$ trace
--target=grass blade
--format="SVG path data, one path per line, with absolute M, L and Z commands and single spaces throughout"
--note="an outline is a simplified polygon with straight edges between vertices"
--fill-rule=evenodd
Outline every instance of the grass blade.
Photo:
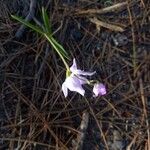
M 61 55 L 62 53 L 64 57 L 68 59 L 69 59 L 68 54 L 65 50 L 62 45 L 60 45 L 52 36 L 51 38 L 52 42 L 54 43 L 61 53 Z
M 61 55 L 69 60 L 68 54 L 60 44 L 50 35 L 45 33 L 44 35 L 49 42 L 51 43 L 52 47 L 56 50 L 59 55 Z
M 32 24 L 17 16 L 11 15 L 12 18 L 20 22 L 33 30 L 43 35 L 44 34 L 43 30 L 39 27 Z
M 52 34 L 51 27 L 51 25 L 47 14 L 45 9 L 44 8 L 43 6 L 42 8 L 42 15 L 44 23 L 44 25 L 47 33 L 48 32 L 50 34 Z

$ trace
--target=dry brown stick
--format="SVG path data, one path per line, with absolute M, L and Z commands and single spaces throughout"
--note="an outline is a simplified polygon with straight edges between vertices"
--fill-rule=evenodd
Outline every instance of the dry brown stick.
M 41 72 L 42 73 L 45 63 L 45 62 L 47 59 L 49 55 L 50 49 L 49 45 L 47 43 L 46 47 L 44 59 L 45 61 L 42 62 L 39 69 L 37 73 L 37 77 L 40 77 Z
M 114 31 L 123 32 L 124 30 L 122 27 L 115 25 L 104 22 L 100 20 L 95 17 L 94 18 L 90 18 L 89 20 L 96 25 L 98 31 L 101 26 L 111 30 Z
M 64 145 L 62 141 L 57 137 L 55 133 L 51 128 L 49 125 L 49 123 L 44 119 L 43 115 L 39 113 L 38 109 L 36 107 L 24 94 L 20 92 L 18 88 L 17 88 L 13 82 L 9 81 L 6 82 L 8 85 L 13 91 L 17 96 L 18 94 L 18 98 L 19 96 L 23 102 L 30 107 L 33 112 L 42 122 L 45 126 L 45 127 L 50 133 L 59 144 L 61 148 L 66 150 L 67 149 L 66 145 Z
M 142 5 L 143 5 L 144 9 L 145 8 L 145 4 L 143 0 L 140 0 Z
M 111 12 L 114 12 L 120 10 L 118 11 L 125 9 L 126 9 L 126 7 L 128 3 L 127 0 L 126 2 L 118 3 L 111 6 L 100 9 L 95 9 L 81 10 L 82 9 L 78 10 L 77 9 L 76 15 L 80 15 L 91 14 L 103 14 Z M 134 0 L 130 2 L 131 5 L 129 6 L 132 6 L 136 4 L 138 2 L 143 0 Z
M 26 142 L 29 143 L 33 144 L 34 146 L 34 144 L 43 146 L 54 149 L 56 147 L 49 144 L 44 143 L 35 141 L 33 140 L 21 139 L 20 140 L 18 136 L 18 138 L 10 138 L 4 137 L 0 137 L 0 140 L 3 141 L 13 141 L 17 142 L 20 141 L 22 143 Z
M 148 149 L 150 149 L 150 130 L 148 118 L 148 115 L 146 107 L 147 105 L 147 100 L 144 94 L 144 90 L 143 83 L 142 79 L 140 78 L 139 82 L 140 88 L 141 98 L 143 107 L 143 111 L 144 115 L 147 128 L 147 137 L 148 145 Z
M 75 148 L 75 150 L 82 150 L 83 144 L 85 137 L 86 131 L 88 127 L 89 118 L 89 114 L 86 110 L 86 112 L 84 112 L 82 116 L 82 120 L 80 126 L 80 133 L 78 135 L 77 140 L 77 144 Z
M 37 0 L 30 0 L 30 5 L 29 12 L 25 19 L 25 21 L 31 21 L 33 19 L 35 12 Z M 15 35 L 15 37 L 20 38 L 22 35 L 26 27 L 24 26 L 26 25 L 21 25 L 19 29 L 17 31 Z
M 129 16 L 129 20 L 131 25 L 132 41 L 133 41 L 132 44 L 133 54 L 132 58 L 133 57 L 132 61 L 133 65 L 134 73 L 133 72 L 134 78 L 136 76 L 136 72 L 135 72 L 137 67 L 136 60 L 136 50 L 135 37 L 135 30 L 134 32 L 135 29 L 133 21 L 133 17 L 131 13 L 130 6 L 129 8 L 129 4 L 128 2 L 127 8 Z
M 126 6 L 127 4 L 127 2 L 121 2 L 123 3 L 118 3 L 112 6 L 110 6 L 105 8 L 99 9 L 95 9 L 81 10 L 78 12 L 77 13 L 78 15 L 89 14 L 102 14 L 110 12 L 113 12 Z
M 128 145 L 126 150 L 131 150 L 132 145 L 135 143 L 138 136 L 138 134 L 135 134 L 133 139 L 132 140 L 129 145 Z

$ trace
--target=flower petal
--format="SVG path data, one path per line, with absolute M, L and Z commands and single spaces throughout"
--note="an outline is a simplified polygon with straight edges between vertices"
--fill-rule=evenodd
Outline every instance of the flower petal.
M 87 72 L 77 69 L 79 70 L 75 70 L 73 73 L 78 75 L 91 76 L 95 74 L 96 72 L 97 71 L 91 72 Z
M 73 60 L 73 64 L 70 68 L 71 72 L 76 75 L 84 75 L 91 76 L 96 73 L 96 71 L 92 72 L 86 72 L 79 69 L 77 69 L 77 66 L 75 58 Z
M 67 78 L 66 77 L 65 83 L 66 87 L 71 91 L 75 91 L 82 95 L 83 97 L 85 93 L 85 91 L 82 87 L 81 82 L 76 76 L 72 75 L 70 76 Z
M 69 96 L 68 95 L 68 90 L 65 84 L 65 81 L 62 85 L 62 90 L 64 94 L 65 97 Z
M 88 79 L 82 76 L 76 76 L 80 82 L 81 85 L 86 84 L 88 83 Z
M 77 66 L 75 58 L 73 59 L 73 63 L 71 67 L 70 68 L 71 72 L 75 72 L 73 71 L 77 70 Z

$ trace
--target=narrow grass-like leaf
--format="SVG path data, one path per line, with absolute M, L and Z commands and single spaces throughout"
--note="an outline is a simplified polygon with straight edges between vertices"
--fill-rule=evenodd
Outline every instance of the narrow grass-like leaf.
M 69 67 L 64 58 L 65 57 L 68 59 L 70 59 L 66 57 L 67 56 L 62 53 L 61 52 L 59 48 L 58 49 L 57 45 L 55 45 L 53 41 L 51 39 L 47 34 L 44 34 L 44 35 L 46 38 L 51 44 L 58 54 L 62 60 L 67 69 L 69 70 Z
M 52 34 L 51 27 L 51 25 L 47 14 L 45 9 L 44 8 L 43 6 L 42 8 L 42 15 L 44 23 L 44 25 L 47 33 L 48 32 L 50 34 Z
M 52 42 L 54 43 L 61 53 L 61 55 L 62 53 L 64 57 L 68 59 L 69 59 L 68 54 L 65 50 L 62 45 L 60 45 L 52 36 L 51 38 Z
M 51 44 L 57 52 L 58 53 L 62 54 L 61 55 L 69 60 L 68 54 L 67 53 L 61 45 L 50 35 L 45 33 L 46 34 L 44 34 L 47 39 Z
M 47 35 L 53 43 L 53 45 L 54 43 L 56 47 L 64 57 L 68 59 L 68 55 L 64 48 L 61 46 L 63 45 L 61 45 L 51 36 L 52 34 L 51 28 L 51 24 L 50 24 L 48 16 L 45 9 L 44 8 L 43 6 L 42 8 L 42 15 L 44 23 L 45 29 L 46 29 L 46 33 L 49 33 Z
M 33 30 L 41 34 L 42 35 L 44 35 L 49 42 L 50 42 L 52 46 L 56 51 L 58 54 L 68 59 L 69 60 L 68 54 L 62 46 L 62 45 L 59 44 L 52 36 L 51 25 L 49 21 L 48 16 L 44 8 L 42 8 L 42 15 L 44 23 L 44 29 L 43 29 L 38 26 L 36 26 L 25 20 L 19 17 L 12 15 L 10 16 L 14 19 L 20 22 Z
M 23 19 L 17 16 L 11 15 L 12 18 L 20 22 L 33 30 L 43 35 L 44 34 L 43 30 L 39 27 L 32 24 L 27 21 L 26 21 Z

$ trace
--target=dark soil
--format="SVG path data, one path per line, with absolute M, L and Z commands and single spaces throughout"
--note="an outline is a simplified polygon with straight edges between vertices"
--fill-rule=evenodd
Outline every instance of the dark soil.
M 29 12 L 29 7 L 34 0 L 0 0 L 0 105 L 0 150 L 27 150 L 46 150 L 50 149 L 73 150 L 77 149 L 90 150 L 146 150 L 150 149 L 150 2 L 145 0 L 129 0 L 125 6 L 118 8 L 114 11 L 110 10 L 104 13 L 81 13 L 85 10 L 99 10 L 106 7 L 112 6 L 118 3 L 122 4 L 126 1 L 120 0 L 58 0 L 54 1 L 48 0 L 43 1 L 39 0 L 34 7 L 34 18 L 29 18 L 30 22 L 37 20 L 42 24 L 41 13 L 42 5 L 46 8 L 51 22 L 53 32 L 57 31 L 54 36 L 70 55 L 70 66 L 73 58 L 76 58 L 78 66 L 83 69 L 97 72 L 94 78 L 105 84 L 107 88 L 107 94 L 96 98 L 92 98 L 91 93 L 82 98 L 78 93 L 69 92 L 69 96 L 65 98 L 61 90 L 61 86 L 65 79 L 65 69 L 60 59 L 47 40 L 24 26 L 20 33 L 21 24 L 10 17 L 11 14 L 26 17 Z M 110 27 L 100 26 L 96 26 L 96 22 L 92 23 L 89 19 L 94 17 L 110 25 Z M 87 120 L 87 125 L 84 131 L 80 129 L 83 121 L 84 124 L 84 113 L 88 114 Z M 116 27 L 121 27 L 124 31 L 117 31 Z M 86 87 L 89 94 L 91 89 Z M 83 133 L 84 138 L 80 138 Z M 16 34 L 19 30 L 19 36 Z M 115 30 L 112 25 L 116 26 Z

